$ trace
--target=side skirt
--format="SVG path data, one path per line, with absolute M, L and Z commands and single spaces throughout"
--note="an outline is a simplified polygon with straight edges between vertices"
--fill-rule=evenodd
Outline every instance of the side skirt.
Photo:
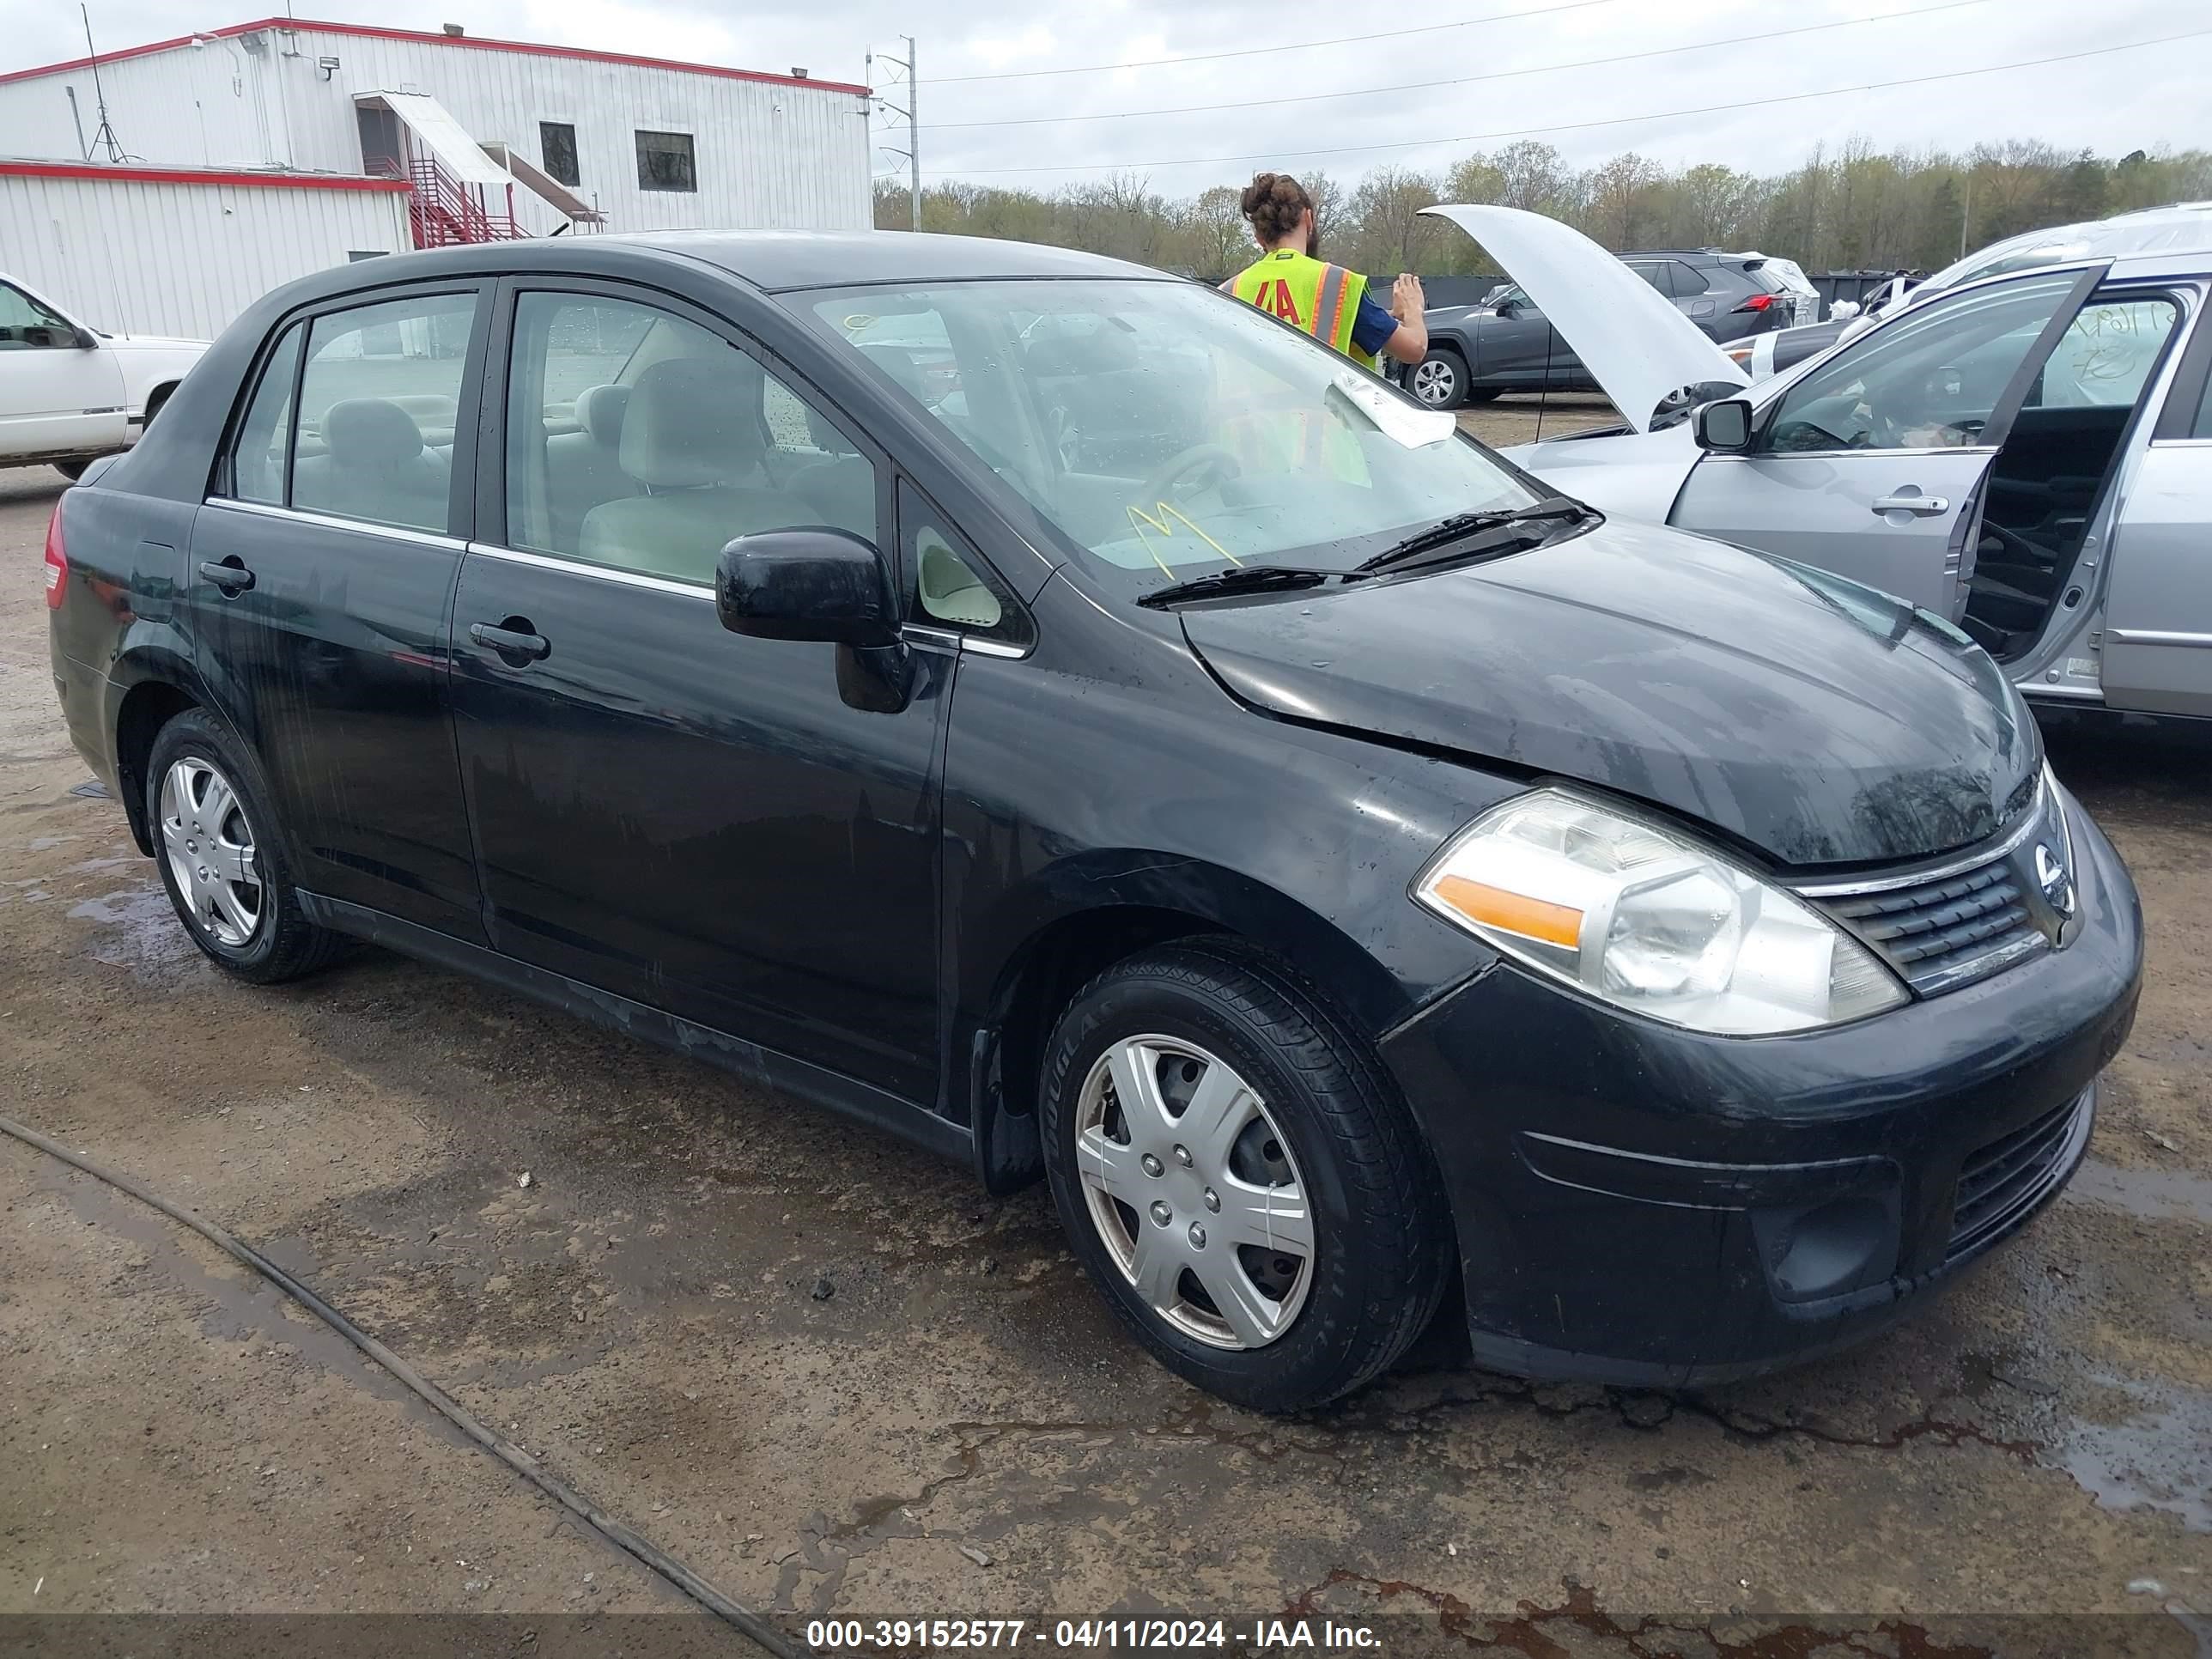
M 973 1164 L 971 1132 L 901 1097 L 644 1004 L 363 906 L 301 890 L 297 896 L 303 915 L 318 925 L 469 975 L 723 1069 L 749 1082 L 787 1093 L 895 1134 L 945 1158 Z

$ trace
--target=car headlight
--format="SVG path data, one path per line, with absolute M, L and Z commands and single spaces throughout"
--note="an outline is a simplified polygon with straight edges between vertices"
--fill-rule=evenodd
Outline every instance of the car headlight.
M 1692 1030 L 1730 1036 L 1770 1035 L 1841 1023 L 1892 1008 L 1908 1000 L 1903 986 L 1869 951 L 1794 895 L 1666 828 L 1562 790 L 1543 787 L 1494 808 L 1451 839 L 1414 882 L 1417 901 L 1532 968 L 1629 1011 Z

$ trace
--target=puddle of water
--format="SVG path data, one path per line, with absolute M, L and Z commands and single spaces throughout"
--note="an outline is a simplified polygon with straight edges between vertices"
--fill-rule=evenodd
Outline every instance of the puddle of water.
M 2142 1218 L 2194 1220 L 2212 1226 L 2212 1178 L 2191 1171 L 2124 1168 L 2092 1158 L 2083 1162 L 2066 1189 L 2069 1197 L 2106 1205 Z
M 43 836 L 33 839 L 28 844 L 28 849 L 33 852 L 45 851 L 83 838 L 76 836 Z
M 2123 1511 L 2144 1509 L 2174 1515 L 2191 1532 L 2212 1532 L 2212 1394 L 2170 1384 L 2154 1385 L 2100 1378 L 2142 1402 L 2142 1411 L 2117 1425 L 2072 1419 L 2053 1460 L 2104 1509 Z
M 77 904 L 68 912 L 71 918 L 93 922 L 100 930 L 86 953 L 94 962 L 127 969 L 141 978 L 162 979 L 198 956 L 174 912 L 164 888 L 156 884 L 110 893 Z

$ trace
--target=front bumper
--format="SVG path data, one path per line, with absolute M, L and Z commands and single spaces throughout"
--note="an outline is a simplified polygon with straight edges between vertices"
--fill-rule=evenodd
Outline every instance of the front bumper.
M 2130 878 L 2110 843 L 2076 805 L 2072 809 L 2080 926 L 2067 945 L 1975 984 L 1843 1028 L 1778 1038 L 1704 1036 L 1620 1013 L 1500 963 L 1389 1034 L 1382 1047 L 1437 1157 L 1455 1213 L 1474 1360 L 1487 1367 L 1533 1376 L 1668 1387 L 1724 1381 L 1790 1364 L 1871 1334 L 1895 1318 L 1905 1299 L 2008 1237 L 2063 1186 L 2087 1148 L 2097 1078 L 2131 1029 L 2142 973 L 2141 913 Z

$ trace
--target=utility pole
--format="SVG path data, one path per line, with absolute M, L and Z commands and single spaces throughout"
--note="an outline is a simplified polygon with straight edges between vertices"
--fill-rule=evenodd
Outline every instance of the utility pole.
M 892 154 L 905 155 L 909 161 L 910 189 L 910 230 L 921 230 L 921 196 L 918 130 L 918 79 L 915 70 L 917 55 L 915 36 L 902 36 L 908 55 L 903 59 L 887 54 L 868 53 L 869 68 L 878 55 L 905 71 L 908 104 L 904 108 L 878 94 L 875 100 L 884 108 L 907 119 L 908 147 L 902 150 L 890 145 L 880 146 Z

